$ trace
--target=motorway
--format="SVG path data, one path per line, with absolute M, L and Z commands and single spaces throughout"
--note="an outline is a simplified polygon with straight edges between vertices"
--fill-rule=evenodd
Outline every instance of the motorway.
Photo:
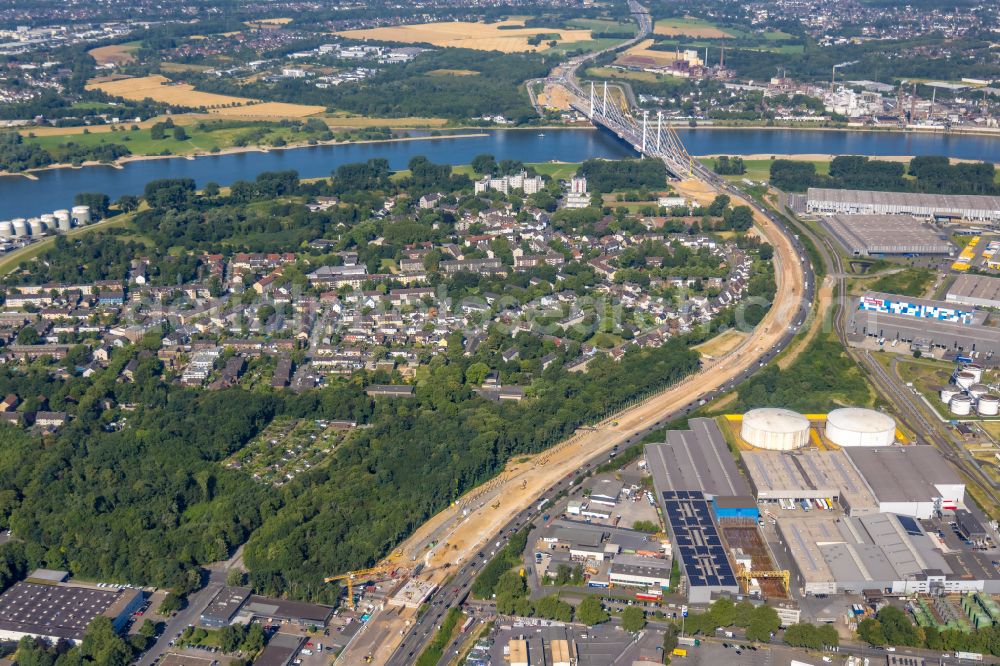
M 764 320 L 738 348 L 705 367 L 701 372 L 624 412 L 612 424 L 604 423 L 593 434 L 601 440 L 588 450 L 576 452 L 568 464 L 550 463 L 543 478 L 551 479 L 547 485 L 504 495 L 504 510 L 516 512 L 487 538 L 451 554 L 452 561 L 464 563 L 450 574 L 430 600 L 428 609 L 411 624 L 407 622 L 399 629 L 402 639 L 384 663 L 394 666 L 411 665 L 433 637 L 448 609 L 465 603 L 474 577 L 493 553 L 506 544 L 509 536 L 540 513 L 536 505 L 540 499 L 567 489 L 580 471 L 610 460 L 613 455 L 612 448 L 637 442 L 653 431 L 730 391 L 740 382 L 751 376 L 789 346 L 808 317 L 814 299 L 816 284 L 810 259 L 798 236 L 788 229 L 781 218 L 696 162 L 694 166 L 695 176 L 716 191 L 729 195 L 735 203 L 745 203 L 754 210 L 756 222 L 775 249 L 776 278 L 779 293 Z M 369 621 L 370 626 L 383 622 L 385 627 L 368 626 L 365 633 L 370 634 L 362 645 L 349 647 L 341 657 L 344 663 L 360 663 L 366 646 L 372 646 L 364 658 L 379 663 L 383 654 L 373 655 L 376 649 L 398 639 L 392 630 L 401 623 L 388 618 L 396 611 L 382 611 Z M 589 57 L 581 57 L 553 71 L 556 81 L 575 88 L 575 70 Z M 634 1 L 629 4 L 640 26 L 638 40 L 650 31 L 652 26 L 648 13 Z M 501 514 L 482 508 L 466 518 L 466 523 L 493 524 Z M 447 653 L 441 663 L 447 663 Z

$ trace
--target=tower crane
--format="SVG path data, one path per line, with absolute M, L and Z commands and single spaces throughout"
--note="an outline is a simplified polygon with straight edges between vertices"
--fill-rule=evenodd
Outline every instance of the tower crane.
M 353 587 L 354 583 L 392 573 L 396 571 L 397 567 L 391 564 L 386 564 L 366 569 L 347 572 L 340 575 L 328 577 L 323 580 L 327 583 L 341 581 L 346 581 L 348 590 L 348 601 L 352 610 L 356 610 L 356 607 L 353 595 Z

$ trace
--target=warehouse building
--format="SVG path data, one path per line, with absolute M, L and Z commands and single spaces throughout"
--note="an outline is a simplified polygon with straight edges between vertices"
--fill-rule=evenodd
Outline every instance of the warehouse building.
M 956 575 L 949 563 L 917 521 L 910 517 L 887 514 L 876 514 L 859 517 L 838 517 L 826 512 L 781 519 L 778 523 L 778 530 L 793 561 L 793 585 L 805 594 L 833 594 L 847 592 L 859 593 L 865 589 L 879 589 L 896 594 L 979 591 L 992 586 L 986 579 Z
M 880 512 L 899 514 L 923 519 L 930 518 L 936 511 L 957 509 L 964 501 L 965 485 L 960 476 L 933 446 L 905 446 L 882 448 L 852 448 L 843 450 L 851 463 L 866 481 L 876 499 Z
M 122 631 L 132 614 L 140 608 L 143 602 L 142 591 L 131 588 L 114 589 L 108 588 L 96 588 L 65 583 L 37 583 L 29 581 L 18 582 L 0 596 L 0 641 L 17 641 L 26 636 L 42 638 L 54 643 L 63 640 L 78 644 L 82 641 L 87 626 L 98 616 L 109 617 L 116 631 Z
M 823 218 L 823 223 L 848 253 L 854 256 L 893 255 L 905 254 L 910 255 L 924 254 L 949 255 L 953 252 L 953 246 L 938 233 L 928 225 L 915 218 L 896 215 L 837 215 Z
M 977 352 L 985 355 L 1000 352 L 1000 327 L 986 326 L 987 313 L 943 301 L 933 301 L 871 292 L 859 298 L 857 307 L 851 314 L 848 324 L 848 335 L 856 344 L 869 337 L 890 341 L 897 340 L 926 351 L 935 349 L 966 353 Z M 902 308 L 895 306 L 893 310 L 872 303 L 891 299 L 913 306 Z M 933 311 L 920 304 L 928 304 L 942 312 L 949 310 L 954 314 L 950 316 L 927 316 Z
M 970 306 L 989 308 L 1000 308 L 1000 278 L 979 275 L 963 274 L 958 276 L 946 294 L 946 302 Z
M 792 453 L 776 451 L 749 451 L 743 453 L 743 460 L 748 472 L 754 495 L 758 500 L 771 501 L 829 500 L 839 504 L 848 515 L 860 516 L 879 512 L 878 505 L 869 485 L 850 461 L 844 450 L 814 450 L 810 449 Z
M 1000 222 L 1000 197 L 994 196 L 926 194 L 819 188 L 809 188 L 807 192 L 806 211 L 810 213 L 838 215 L 908 215 L 929 218 L 964 220 L 979 222 Z
M 615 557 L 610 566 L 609 575 L 611 586 L 617 586 L 668 589 L 671 569 L 671 564 L 669 560 L 626 554 L 620 554 Z
M 697 418 L 689 421 L 690 430 L 668 430 L 665 443 L 646 444 L 645 453 L 646 461 L 658 495 L 668 491 L 684 490 L 699 491 L 709 498 L 716 497 L 746 496 L 750 494 L 750 487 L 738 470 L 717 423 L 713 419 Z
M 710 505 L 701 491 L 666 491 L 661 494 L 668 525 L 675 544 L 674 556 L 679 558 L 680 568 L 688 581 L 688 600 L 692 603 L 709 603 L 714 594 L 723 593 L 739 594 L 740 590 L 731 564 L 722 543 L 720 535 L 711 515 Z

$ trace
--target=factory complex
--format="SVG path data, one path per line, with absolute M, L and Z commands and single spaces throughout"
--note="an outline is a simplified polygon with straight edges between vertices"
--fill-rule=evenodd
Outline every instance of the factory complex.
M 973 222 L 1000 222 L 1000 196 L 951 195 L 817 188 L 808 188 L 806 200 L 806 213 L 837 215 L 905 215 L 944 220 L 965 220 Z
M 825 226 L 850 255 L 857 256 L 893 255 L 951 255 L 955 247 L 939 233 L 921 220 L 911 216 L 895 215 L 835 215 L 821 218 Z
M 981 275 L 963 274 L 957 276 L 945 296 L 947 302 L 961 305 L 988 308 L 1000 308 L 1000 278 Z
M 704 603 L 720 593 L 745 593 L 775 596 L 853 593 L 876 590 L 879 594 L 1000 593 L 1000 575 L 983 551 L 994 546 L 976 509 L 966 505 L 965 483 L 935 447 L 902 443 L 893 418 L 879 411 L 856 408 L 837 409 L 826 415 L 801 415 L 785 409 L 764 408 L 719 420 L 691 419 L 688 431 L 669 431 L 664 442 L 646 444 L 645 457 L 682 572 L 686 575 L 688 600 L 693 603 Z
M 42 638 L 54 643 L 65 641 L 76 644 L 82 642 L 86 630 L 91 621 L 100 616 L 108 617 L 116 631 L 122 631 L 131 617 L 145 602 L 141 590 L 128 587 L 108 587 L 67 583 L 68 573 L 60 571 L 36 570 L 24 581 L 16 583 L 0 595 L 0 641 L 17 641 L 26 636 Z
M 907 343 L 913 349 L 929 352 L 936 350 L 960 354 L 969 358 L 990 357 L 1000 349 L 1000 327 L 988 325 L 989 313 L 978 309 L 973 305 L 950 301 L 940 301 L 874 292 L 868 292 L 858 298 L 855 308 L 848 318 L 848 333 L 853 342 L 863 342 L 865 338 L 876 338 L 882 343 L 887 340 L 894 345 L 899 342 Z

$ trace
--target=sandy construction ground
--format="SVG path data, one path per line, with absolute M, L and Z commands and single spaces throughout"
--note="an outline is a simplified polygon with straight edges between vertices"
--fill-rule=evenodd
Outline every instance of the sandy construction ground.
M 429 43 L 436 46 L 465 48 L 509 53 L 544 50 L 548 48 L 548 39 L 537 45 L 528 44 L 528 38 L 538 34 L 559 34 L 558 42 L 573 42 L 591 40 L 590 30 L 542 28 L 518 28 L 500 29 L 500 26 L 524 26 L 522 21 L 509 20 L 493 24 L 466 22 L 446 22 L 343 31 L 335 34 L 354 39 L 369 39 L 379 41 L 392 41 L 408 43 Z
M 730 329 L 695 347 L 704 357 L 710 360 L 728 353 L 737 347 L 747 336 L 747 334 L 734 329 Z
M 95 59 L 97 65 L 99 66 L 111 63 L 116 64 L 122 64 L 130 62 L 134 60 L 133 51 L 137 48 L 133 45 L 119 44 L 93 48 L 87 53 Z
M 649 48 L 655 41 L 651 39 L 647 39 L 631 47 L 622 53 L 616 61 L 624 63 L 638 63 L 641 58 L 642 64 L 649 66 L 663 66 L 668 65 L 676 60 L 676 54 L 672 51 L 667 51 L 653 50 Z
M 562 85 L 547 83 L 541 93 L 537 97 L 539 104 L 546 108 L 556 110 L 563 111 L 570 110 L 573 97 Z
M 719 39 L 733 36 L 728 33 L 713 26 L 701 25 L 690 25 L 684 20 L 661 19 L 656 21 L 654 30 L 654 34 L 668 36 L 683 36 Z
M 147 77 L 129 78 L 99 82 L 93 80 L 87 84 L 87 89 L 98 89 L 110 95 L 138 101 L 148 98 L 161 102 L 183 106 L 209 108 L 256 103 L 253 99 L 196 91 L 190 84 L 175 84 L 165 77 L 158 75 L 145 76 Z
M 447 578 L 449 570 L 472 556 L 514 516 L 529 506 L 551 486 L 562 479 L 579 473 L 585 461 L 606 452 L 659 421 L 668 413 L 683 409 L 697 395 L 728 383 L 755 363 L 756 354 L 780 342 L 797 309 L 804 285 L 798 256 L 790 241 L 765 217 L 755 212 L 755 221 L 763 234 L 775 248 L 777 298 L 762 322 L 725 356 L 704 364 L 702 370 L 640 404 L 602 422 L 592 429 L 582 429 L 569 439 L 538 455 L 512 461 L 501 475 L 484 486 L 472 491 L 453 506 L 435 516 L 417 530 L 402 546 L 402 560 L 422 559 L 429 567 L 419 578 L 440 584 Z M 364 663 L 365 655 L 372 654 L 372 663 L 386 663 L 416 611 L 392 611 L 379 613 L 370 620 L 364 632 L 339 658 L 345 664 Z M 710 201 L 716 193 L 706 183 L 685 181 L 675 187 L 681 194 L 700 201 Z M 426 549 L 432 540 L 440 541 L 431 551 Z

